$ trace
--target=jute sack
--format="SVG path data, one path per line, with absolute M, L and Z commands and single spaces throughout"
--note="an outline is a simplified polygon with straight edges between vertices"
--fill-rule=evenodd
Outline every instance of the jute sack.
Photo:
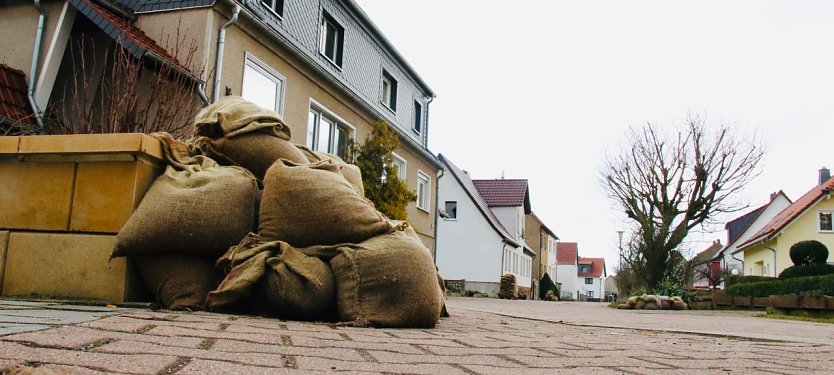
M 307 163 L 307 159 L 301 151 L 288 141 L 273 135 L 257 131 L 228 138 L 224 137 L 213 139 L 206 137 L 195 138 L 194 144 L 204 154 L 224 165 L 236 165 L 247 169 L 255 175 L 258 179 L 262 180 L 270 166 L 278 159 L 285 159 L 302 164 Z
M 256 234 L 250 233 L 240 244 L 232 248 L 217 261 L 216 266 L 229 272 L 216 290 L 209 292 L 205 303 L 208 310 L 238 310 L 247 308 L 254 312 L 273 315 L 283 318 L 302 320 L 332 320 L 335 315 L 335 286 L 332 274 L 328 266 L 320 257 L 327 259 L 335 255 L 336 248 L 323 246 L 297 249 L 284 242 L 278 241 L 266 241 Z
M 388 234 L 380 235 L 356 245 L 346 245 L 339 247 L 339 253 L 329 261 L 336 283 L 337 305 L 340 320 L 363 326 L 386 327 L 434 327 L 439 319 L 444 302 L 444 296 L 438 284 L 437 275 L 430 252 L 424 245 L 403 231 L 398 231 Z
M 141 255 L 134 257 L 137 264 L 140 275 L 144 282 L 153 293 L 156 300 L 164 308 L 175 310 L 187 310 L 194 311 L 203 310 L 207 295 L 212 290 L 216 288 L 220 280 L 214 268 L 214 260 L 210 258 L 185 254 L 166 253 Z
M 346 163 L 345 161 L 336 155 L 318 151 L 314 151 L 305 146 L 300 145 L 296 145 L 299 151 L 303 153 L 307 159 L 309 163 L 317 163 L 322 161 L 331 160 L 340 167 L 339 172 L 358 191 L 360 195 L 364 196 L 364 188 L 362 180 L 361 170 L 355 165 Z
M 244 134 L 257 131 L 273 135 L 288 141 L 291 137 L 291 130 L 284 122 L 280 115 L 273 111 L 261 107 L 238 96 L 226 96 L 199 111 L 195 117 L 194 123 L 195 127 L 194 132 L 195 136 L 206 136 L 210 138 L 218 138 L 222 137 L 231 138 Z
M 238 242 L 256 227 L 260 192 L 256 178 L 243 168 L 218 166 L 214 161 L 204 156 L 189 156 L 185 145 L 167 136 L 160 136 L 169 165 L 163 174 L 154 181 L 137 208 L 117 235 L 112 257 L 159 252 L 197 253 L 216 257 Z
M 264 181 L 264 189 L 260 212 L 259 234 L 266 239 L 284 241 L 296 247 L 306 247 L 314 245 L 333 245 L 343 243 L 358 243 L 374 236 L 391 232 L 396 227 L 384 215 L 380 213 L 341 176 L 339 167 L 330 160 L 308 165 L 299 165 L 286 160 L 278 160 L 267 172 Z
M 263 282 L 258 285 L 255 292 L 256 299 L 263 301 L 275 315 L 281 318 L 299 320 L 332 320 L 335 316 L 336 295 L 334 278 L 328 264 L 316 257 L 309 256 L 283 242 L 278 242 L 279 248 L 276 255 L 266 259 L 266 273 Z

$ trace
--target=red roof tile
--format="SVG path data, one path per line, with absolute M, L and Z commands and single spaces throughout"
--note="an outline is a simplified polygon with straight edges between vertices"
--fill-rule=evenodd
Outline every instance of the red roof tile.
M 34 125 L 35 121 L 32 110 L 29 104 L 27 94 L 27 85 L 24 72 L 0 63 L 0 121 L 1 123 L 4 119 L 25 124 Z
M 604 258 L 579 258 L 579 264 L 588 264 L 592 265 L 590 272 L 584 273 L 578 273 L 578 277 L 603 277 L 605 270 L 605 262 Z
M 815 187 L 776 215 L 769 223 L 746 241 L 738 246 L 739 250 L 749 246 L 759 241 L 770 239 L 776 235 L 796 218 L 814 205 L 820 198 L 829 193 L 834 189 L 834 176 L 823 183 Z
M 528 187 L 528 183 L 526 179 L 493 179 L 491 180 L 472 180 L 475 186 L 490 207 L 523 206 L 527 195 Z
M 83 14 L 97 25 L 104 32 L 119 43 L 135 57 L 140 59 L 147 52 L 153 53 L 161 58 L 174 64 L 182 69 L 188 70 L 179 63 L 175 57 L 168 53 L 166 49 L 158 45 L 155 40 L 149 37 L 141 30 L 124 19 L 108 11 L 101 6 L 90 0 L 71 0 L 71 3 Z
M 577 265 L 578 249 L 578 244 L 574 242 L 558 242 L 556 250 L 556 260 L 558 265 Z

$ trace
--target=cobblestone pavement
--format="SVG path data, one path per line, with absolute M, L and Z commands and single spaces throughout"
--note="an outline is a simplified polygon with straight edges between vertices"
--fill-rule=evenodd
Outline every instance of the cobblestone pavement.
M 68 373 L 88 374 L 111 373 L 151 374 L 305 374 L 338 373 L 363 374 L 394 373 L 425 374 L 622 374 L 709 373 L 817 374 L 830 373 L 834 367 L 834 349 L 831 345 L 749 339 L 637 329 L 591 327 L 504 316 L 493 313 L 463 309 L 460 301 L 450 300 L 451 318 L 445 318 L 435 329 L 366 329 L 224 314 L 93 308 L 66 306 L 67 310 L 54 306 L 0 304 L 0 326 L 11 316 L 32 318 L 27 325 L 41 320 L 42 327 L 26 332 L 0 331 L 0 366 L 29 363 Z M 43 321 L 50 311 L 66 311 L 65 319 Z

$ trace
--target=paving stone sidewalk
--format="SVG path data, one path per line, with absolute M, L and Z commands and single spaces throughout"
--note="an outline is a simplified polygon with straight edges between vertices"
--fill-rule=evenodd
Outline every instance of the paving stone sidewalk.
M 834 367 L 834 347 L 827 345 L 738 339 L 714 336 L 614 328 L 582 327 L 452 308 L 452 317 L 444 319 L 435 329 L 370 329 L 201 312 L 192 313 L 29 304 L 0 300 L 0 367 L 12 364 L 33 364 L 71 374 L 129 373 L 134 374 L 312 374 L 332 373 L 363 374 L 395 373 L 418 374 L 647 374 L 711 373 L 816 374 L 830 373 Z M 2 328 L 17 319 L 17 332 Z M 25 324 L 31 324 L 29 332 L 19 332 Z

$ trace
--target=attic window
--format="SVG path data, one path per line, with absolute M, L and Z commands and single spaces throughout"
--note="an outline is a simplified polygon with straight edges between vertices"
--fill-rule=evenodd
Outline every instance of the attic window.
M 589 265 L 580 265 L 579 270 L 580 273 L 588 273 L 592 270 L 590 270 L 591 266 Z
M 819 211 L 819 232 L 834 232 L 833 217 L 832 216 L 833 211 L 829 210 L 824 211 Z
M 283 14 L 284 0 L 262 0 L 261 3 L 271 11 L 279 16 L 283 17 Z

